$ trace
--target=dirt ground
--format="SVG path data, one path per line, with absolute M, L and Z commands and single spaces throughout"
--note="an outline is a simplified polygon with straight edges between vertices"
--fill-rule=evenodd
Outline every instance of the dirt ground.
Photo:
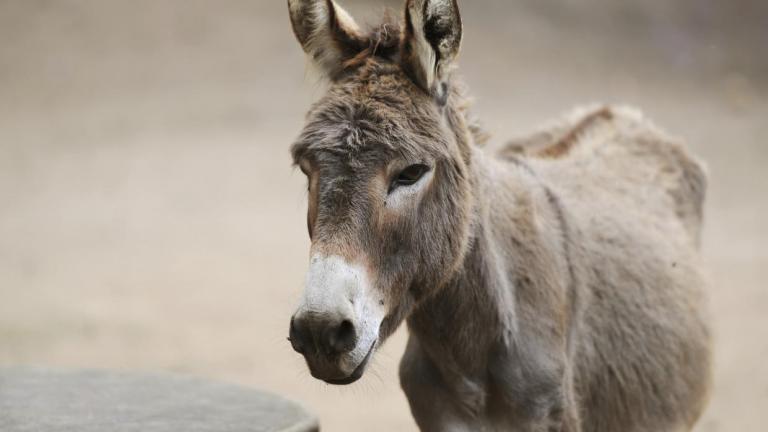
M 327 431 L 415 431 L 395 370 L 407 336 L 401 329 L 377 356 L 372 370 L 356 385 L 338 388 L 316 382 L 285 340 L 289 318 L 302 287 L 308 249 L 303 176 L 290 167 L 288 147 L 297 134 L 310 101 L 322 93 L 290 31 L 284 1 L 209 0 L 1 0 L 0 5 L 0 366 L 21 364 L 179 371 L 255 386 L 290 396 L 318 414 Z M 712 277 L 712 321 L 716 334 L 716 388 L 697 431 L 764 431 L 768 422 L 768 262 L 768 87 L 768 8 L 764 2 L 556 0 L 462 1 L 466 34 L 460 69 L 477 98 L 476 109 L 495 136 L 494 146 L 577 104 L 599 101 L 635 104 L 668 130 L 686 139 L 695 152 L 708 162 L 711 176 L 703 254 Z M 342 0 L 355 13 L 381 11 L 381 2 Z

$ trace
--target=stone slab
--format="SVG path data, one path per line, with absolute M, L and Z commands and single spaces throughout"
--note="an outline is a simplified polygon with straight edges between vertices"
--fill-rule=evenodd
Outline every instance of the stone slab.
M 5 432 L 310 432 L 319 430 L 316 419 L 296 404 L 278 396 L 248 388 L 189 377 L 155 373 L 135 373 L 95 370 L 64 371 L 30 368 L 0 368 L 0 431 Z

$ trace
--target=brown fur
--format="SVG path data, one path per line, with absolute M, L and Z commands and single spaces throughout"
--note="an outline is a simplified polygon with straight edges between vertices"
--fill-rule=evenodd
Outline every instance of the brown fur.
M 304 131 L 292 148 L 293 158 L 310 177 L 310 234 L 313 246 L 364 263 L 388 312 L 379 331 L 379 344 L 406 319 L 411 335 L 401 366 L 401 382 L 422 431 L 476 431 L 481 430 L 643 432 L 690 430 L 705 406 L 710 379 L 710 350 L 698 250 L 706 175 L 684 146 L 662 133 L 641 115 L 627 108 L 601 107 L 576 111 L 549 128 L 511 143 L 494 156 L 476 146 L 485 137 L 470 119 L 463 88 L 446 63 L 437 69 L 432 81 L 424 81 L 429 74 L 413 72 L 423 61 L 393 48 L 391 38 L 397 34 L 400 50 L 412 44 L 413 33 L 388 26 L 363 37 L 365 46 L 328 71 L 331 83 L 328 93 L 311 108 Z M 387 187 L 399 170 L 414 162 L 430 164 L 434 176 L 412 200 L 391 207 Z M 461 25 L 455 1 L 433 0 L 438 6 L 409 0 L 407 10 L 456 16 L 429 18 L 447 24 L 432 38 L 452 37 L 453 49 L 458 51 L 454 25 Z M 452 59 L 456 52 L 437 54 L 437 62 Z M 452 47 L 430 39 L 430 46 Z

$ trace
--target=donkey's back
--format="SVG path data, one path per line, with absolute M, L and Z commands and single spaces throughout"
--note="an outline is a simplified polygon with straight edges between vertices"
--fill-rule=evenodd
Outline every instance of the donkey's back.
M 604 195 L 605 199 L 624 205 L 639 204 L 643 210 L 638 216 L 650 215 L 666 220 L 678 220 L 696 245 L 700 235 L 707 176 L 704 166 L 690 154 L 682 143 L 663 132 L 637 110 L 627 107 L 589 107 L 575 110 L 560 120 L 539 130 L 533 134 L 510 141 L 501 151 L 501 157 L 526 156 L 556 184 L 560 184 L 572 192 Z
M 561 199 L 568 224 L 577 296 L 570 348 L 575 390 L 585 430 L 632 431 L 690 430 L 706 402 L 710 364 L 709 339 L 703 301 L 704 282 L 699 265 L 698 247 L 707 177 L 702 165 L 691 156 L 683 145 L 665 134 L 636 111 L 626 108 L 594 108 L 574 112 L 563 120 L 528 137 L 514 141 L 502 150 L 501 157 L 525 159 L 535 173 Z

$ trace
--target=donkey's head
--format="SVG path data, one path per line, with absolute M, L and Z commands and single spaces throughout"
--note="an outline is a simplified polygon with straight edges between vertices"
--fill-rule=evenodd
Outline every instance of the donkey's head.
M 457 271 L 469 246 L 472 205 L 469 169 L 471 136 L 464 115 L 465 104 L 450 77 L 453 62 L 459 50 L 462 28 L 456 0 L 408 0 L 403 24 L 385 23 L 369 32 L 363 32 L 346 12 L 331 0 L 288 0 L 290 16 L 298 41 L 331 83 L 327 94 L 312 107 L 302 134 L 292 148 L 294 161 L 308 177 L 308 227 L 311 240 L 311 261 L 302 302 L 290 323 L 290 339 L 294 349 L 305 356 L 312 375 L 331 384 L 348 384 L 360 378 L 373 352 L 424 298 L 439 290 Z

